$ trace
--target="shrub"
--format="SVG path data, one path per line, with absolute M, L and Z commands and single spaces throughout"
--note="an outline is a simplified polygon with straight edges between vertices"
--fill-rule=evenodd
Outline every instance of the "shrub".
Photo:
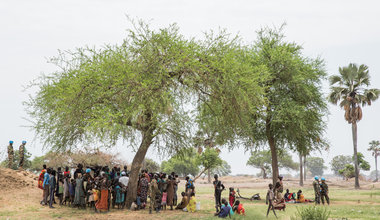
M 306 207 L 298 209 L 297 207 L 297 212 L 296 212 L 294 217 L 290 218 L 293 220 L 328 220 L 329 216 L 330 216 L 331 212 L 326 209 L 326 208 L 318 206 L 308 206 Z

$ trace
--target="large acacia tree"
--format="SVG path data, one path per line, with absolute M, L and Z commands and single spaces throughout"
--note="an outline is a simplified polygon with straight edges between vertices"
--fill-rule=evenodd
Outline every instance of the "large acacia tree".
M 355 188 L 359 188 L 359 173 L 357 153 L 357 124 L 362 118 L 362 106 L 369 105 L 379 97 L 380 90 L 375 88 L 369 89 L 370 83 L 370 79 L 368 67 L 363 64 L 359 66 L 351 63 L 348 66 L 339 68 L 339 75 L 334 75 L 330 77 L 331 92 L 328 97 L 331 103 L 337 105 L 339 101 L 339 106 L 345 110 L 345 120 L 352 126 L 352 133 L 354 153 L 355 181 Z
M 199 72 L 199 59 L 194 56 L 198 48 L 194 42 L 186 40 L 183 36 L 178 33 L 178 28 L 174 25 L 153 32 L 146 24 L 139 22 L 135 29 L 130 31 L 128 36 L 121 45 L 107 46 L 99 50 L 88 48 L 82 48 L 72 52 L 62 53 L 51 61 L 61 68 L 55 73 L 42 77 L 35 84 L 39 89 L 36 95 L 31 97 L 30 101 L 26 103 L 29 115 L 34 119 L 33 127 L 40 138 L 45 141 L 45 146 L 54 150 L 65 151 L 81 145 L 92 144 L 102 144 L 109 147 L 115 145 L 117 141 L 122 140 L 135 150 L 136 154 L 132 162 L 128 192 L 127 203 L 131 203 L 136 198 L 138 174 L 148 150 L 152 143 L 161 152 L 172 153 L 176 151 L 179 146 L 187 146 L 189 130 L 189 116 L 184 105 L 188 102 L 188 96 L 192 83 L 190 75 Z

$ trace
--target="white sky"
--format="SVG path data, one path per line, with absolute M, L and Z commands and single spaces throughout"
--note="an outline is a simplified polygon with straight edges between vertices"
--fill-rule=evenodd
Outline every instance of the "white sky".
M 247 41 L 252 41 L 256 38 L 255 31 L 264 26 L 287 24 L 285 31 L 288 40 L 303 44 L 305 55 L 314 57 L 320 56 L 326 60 L 328 74 L 338 74 L 338 66 L 344 66 L 351 62 L 369 65 L 373 87 L 380 88 L 380 65 L 378 52 L 380 48 L 380 4 L 375 1 L 322 0 L 318 1 L 301 0 L 297 1 L 225 1 L 217 0 L 213 1 L 197 0 L 189 1 L 171 0 L 164 1 L 91 0 L 82 1 L 76 0 L 57 1 L 27 0 L 22 1 L 14 0 L 10 1 L 0 0 L 0 130 L 0 149 L 3 157 L 9 139 L 14 141 L 17 148 L 23 139 L 29 141 L 27 147 L 35 156 L 43 154 L 40 140 L 34 140 L 34 132 L 25 127 L 29 122 L 22 118 L 26 117 L 22 102 L 28 99 L 28 94 L 22 88 L 42 73 L 49 73 L 55 70 L 54 66 L 46 62 L 47 58 L 57 55 L 57 50 L 73 49 L 77 47 L 119 43 L 126 35 L 126 29 L 130 27 L 125 15 L 151 21 L 152 27 L 163 27 L 176 22 L 184 35 L 194 37 L 201 36 L 202 32 L 221 27 L 226 28 L 233 33 L 239 33 Z M 331 145 L 331 150 L 322 155 L 328 163 L 334 156 L 341 154 L 349 155 L 353 154 L 351 127 L 343 118 L 343 111 L 335 106 L 329 106 L 330 112 L 327 135 Z M 380 139 L 379 124 L 380 101 L 376 101 L 372 106 L 363 108 L 364 118 L 358 125 L 358 148 L 366 157 L 374 169 L 374 160 L 366 149 L 371 140 Z M 249 155 L 242 150 L 228 152 L 224 150 L 221 155 L 232 167 L 233 174 L 248 173 L 257 173 L 258 171 L 245 165 Z M 131 163 L 134 154 L 124 146 L 116 146 L 113 152 L 120 152 Z M 158 159 L 153 151 L 149 151 L 148 156 Z M 329 85 L 325 81 L 325 94 Z

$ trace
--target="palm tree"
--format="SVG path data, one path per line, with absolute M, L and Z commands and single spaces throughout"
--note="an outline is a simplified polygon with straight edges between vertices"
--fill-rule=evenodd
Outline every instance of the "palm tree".
M 371 102 L 375 101 L 379 96 L 380 90 L 376 89 L 366 89 L 370 84 L 370 78 L 368 68 L 367 66 L 362 64 L 359 67 L 355 64 L 350 63 L 347 67 L 339 68 L 339 75 L 334 75 L 329 78 L 330 81 L 331 91 L 328 98 L 331 103 L 337 105 L 340 101 L 339 106 L 345 110 L 345 119 L 348 123 L 352 125 L 352 132 L 354 152 L 355 174 L 355 188 L 359 188 L 359 173 L 357 155 L 357 122 L 362 119 L 362 107 L 366 105 L 371 105 Z
M 375 181 L 377 182 L 378 180 L 377 162 L 377 156 L 380 156 L 380 141 L 376 141 L 374 140 L 369 143 L 370 147 L 369 146 L 368 151 L 372 151 L 372 154 L 375 158 L 376 177 Z

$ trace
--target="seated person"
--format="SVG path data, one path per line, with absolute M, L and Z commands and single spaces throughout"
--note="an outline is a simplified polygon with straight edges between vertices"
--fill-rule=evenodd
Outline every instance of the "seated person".
M 245 215 L 245 210 L 243 206 L 238 199 L 237 201 L 236 199 L 233 209 L 234 212 L 240 215 Z
M 285 210 L 286 206 L 284 198 L 282 198 L 279 200 L 275 199 L 275 201 L 273 205 L 274 207 L 274 209 L 281 210 Z
M 230 204 L 227 202 L 228 205 L 230 209 L 230 214 L 231 216 L 234 215 L 234 212 Z M 225 206 L 225 201 L 227 201 L 227 200 L 223 198 L 222 201 L 221 209 L 222 208 Z
M 196 208 L 196 204 L 195 193 L 193 192 L 191 192 L 191 196 L 188 204 L 186 208 L 188 212 L 195 212 Z
M 181 196 L 182 194 L 182 199 L 181 203 L 177 205 L 176 209 L 184 209 L 188 204 L 188 199 L 184 191 L 183 193 L 182 191 Z
M 231 212 L 231 209 L 228 203 L 225 199 L 223 199 L 221 209 L 219 213 L 217 214 L 219 218 L 226 218 L 227 216 L 231 217 L 230 210 Z
M 303 193 L 302 195 L 302 190 L 299 190 L 297 193 L 297 198 L 296 202 L 298 203 L 313 202 L 313 200 L 305 199 Z
M 286 189 L 286 194 L 285 192 L 284 198 L 286 202 L 290 201 L 289 196 L 291 196 L 291 193 L 289 193 L 289 189 Z

